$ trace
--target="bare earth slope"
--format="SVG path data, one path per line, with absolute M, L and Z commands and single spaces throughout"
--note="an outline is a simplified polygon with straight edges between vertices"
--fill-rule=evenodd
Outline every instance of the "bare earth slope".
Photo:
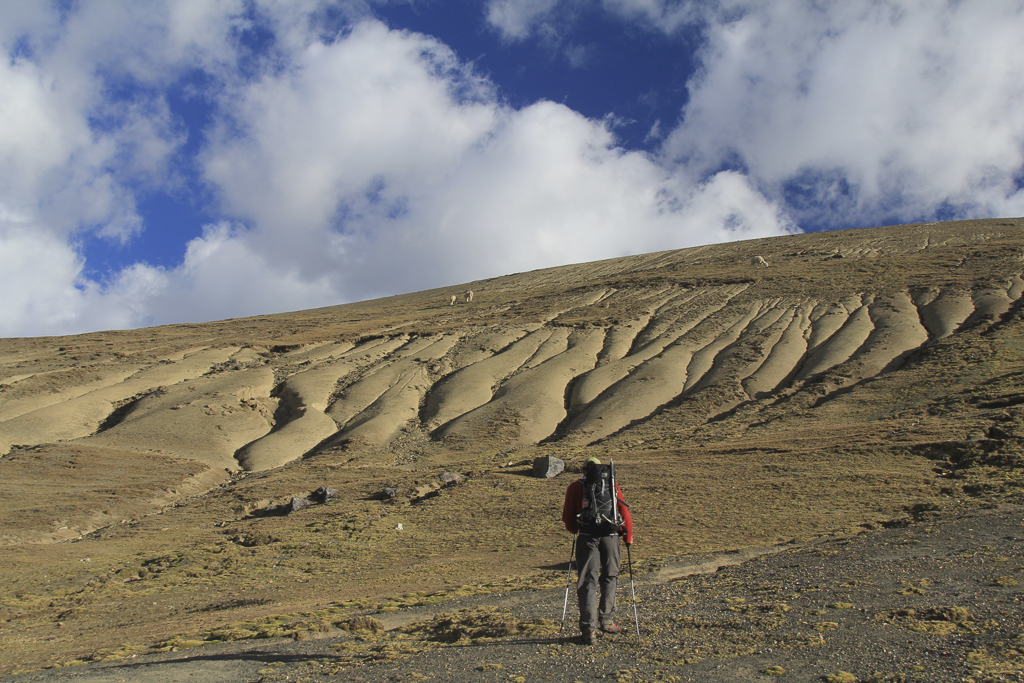
M 705 552 L 797 542 L 877 527 L 928 509 L 991 502 L 1018 502 L 1024 414 L 1024 219 L 1001 219 L 812 234 L 688 249 L 536 271 L 369 302 L 256 318 L 55 338 L 0 340 L 0 538 L 6 557 L 0 589 L 0 673 L 70 661 L 107 649 L 158 647 L 191 632 L 202 640 L 232 624 L 290 614 L 293 632 L 305 632 L 301 612 L 371 610 L 459 595 L 559 584 L 566 538 L 557 517 L 570 474 L 546 481 L 528 476 L 534 457 L 559 456 L 574 469 L 590 454 L 614 458 L 639 526 L 636 553 L 650 566 Z M 333 499 L 283 516 L 267 511 L 324 486 L 338 490 Z M 474 301 L 450 306 L 450 295 L 472 289 Z

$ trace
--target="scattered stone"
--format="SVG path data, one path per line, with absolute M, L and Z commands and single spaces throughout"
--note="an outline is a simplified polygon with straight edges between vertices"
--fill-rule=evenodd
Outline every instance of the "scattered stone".
M 441 474 L 439 478 L 441 482 L 450 485 L 455 484 L 461 479 L 460 475 L 454 473 L 446 472 Z
M 539 478 L 551 478 L 556 476 L 565 470 L 565 464 L 563 460 L 552 456 L 542 456 L 533 461 L 532 476 Z
M 1011 434 L 998 426 L 993 426 L 989 428 L 988 433 L 989 438 L 994 439 L 1007 439 L 1011 438 Z
M 312 493 L 310 497 L 313 500 L 321 504 L 326 503 L 333 499 L 337 494 L 339 490 L 321 486 Z
M 339 490 L 321 487 L 310 494 L 309 498 L 294 497 L 287 503 L 279 505 L 274 505 L 254 510 L 250 514 L 255 517 L 284 516 L 305 508 L 316 503 L 325 503 L 331 501 Z M 229 522 L 221 522 L 214 525 L 218 527 L 224 527 Z
M 377 498 L 381 500 L 391 500 L 397 497 L 399 490 L 393 487 L 389 487 L 384 489 L 377 494 Z

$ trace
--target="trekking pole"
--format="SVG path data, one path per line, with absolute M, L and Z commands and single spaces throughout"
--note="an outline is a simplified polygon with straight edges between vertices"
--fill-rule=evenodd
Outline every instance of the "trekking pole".
M 560 634 L 564 628 L 564 622 L 567 610 L 568 598 L 572 567 L 572 563 L 576 544 L 576 533 L 574 533 L 573 537 L 567 576 L 565 595 L 561 625 L 559 630 Z
M 630 579 L 633 605 L 634 617 L 635 621 L 637 638 L 639 644 L 640 638 L 639 623 L 637 609 L 633 572 L 633 568 L 631 559 L 630 544 L 627 544 L 627 555 L 630 573 Z
M 613 505 L 613 519 L 609 520 L 618 527 L 621 523 L 621 519 L 618 507 L 618 490 L 615 477 L 615 469 L 613 460 L 609 460 L 610 467 L 611 487 L 611 494 Z

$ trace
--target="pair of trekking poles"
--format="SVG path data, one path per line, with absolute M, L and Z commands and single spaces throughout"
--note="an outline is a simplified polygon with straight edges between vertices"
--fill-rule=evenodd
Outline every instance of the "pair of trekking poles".
M 637 640 L 639 644 L 640 638 L 640 633 L 634 582 L 633 568 L 631 559 L 630 544 L 627 544 L 627 558 L 629 567 L 632 602 Z M 575 532 L 573 536 L 568 569 L 564 603 L 560 631 L 564 630 L 564 624 L 567 610 L 569 590 L 573 565 L 573 561 L 576 545 L 577 535 Z

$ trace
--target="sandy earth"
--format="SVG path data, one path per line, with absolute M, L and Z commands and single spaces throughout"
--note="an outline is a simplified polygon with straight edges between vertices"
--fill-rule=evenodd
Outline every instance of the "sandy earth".
M 0 538 L 7 559 L 0 573 L 0 673 L 151 651 L 190 639 L 215 640 L 257 629 L 261 634 L 318 632 L 301 614 L 375 612 L 450 599 L 491 601 L 493 594 L 560 583 L 565 537 L 557 519 L 564 488 L 588 454 L 614 459 L 638 521 L 638 561 L 646 574 L 702 554 L 811 541 L 902 522 L 924 508 L 957 512 L 976 505 L 1019 505 L 1024 447 L 1024 219 L 1002 219 L 802 235 L 682 250 L 548 269 L 339 307 L 211 323 L 49 338 L 0 340 Z M 324 486 L 338 490 L 335 499 L 285 516 L 269 513 Z M 571 471 L 550 481 L 529 477 L 534 457 L 564 458 Z M 449 306 L 450 295 L 473 289 L 474 302 Z

